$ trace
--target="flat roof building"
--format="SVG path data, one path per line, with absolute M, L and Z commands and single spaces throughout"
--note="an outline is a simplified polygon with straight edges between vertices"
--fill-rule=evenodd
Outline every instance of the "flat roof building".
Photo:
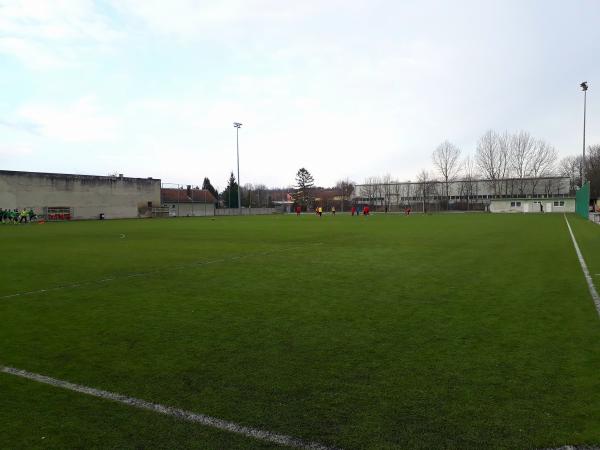
M 150 178 L 135 178 L 120 176 L 106 176 L 10 171 L 2 170 L 0 174 L 0 208 L 7 209 L 32 208 L 38 216 L 49 218 L 58 217 L 62 219 L 97 219 L 102 213 L 106 219 L 150 217 L 152 213 L 152 208 L 160 205 L 160 196 L 161 180 Z
M 430 180 L 422 182 L 400 182 L 361 184 L 356 185 L 352 200 L 354 204 L 367 204 L 374 207 L 396 210 L 408 205 L 412 207 L 421 207 L 425 210 L 468 209 L 488 209 L 493 199 L 530 199 L 574 197 L 574 190 L 568 177 L 553 177 L 523 178 L 507 178 L 494 180 L 482 179 L 463 179 L 451 181 L 447 186 L 444 182 L 437 180 Z

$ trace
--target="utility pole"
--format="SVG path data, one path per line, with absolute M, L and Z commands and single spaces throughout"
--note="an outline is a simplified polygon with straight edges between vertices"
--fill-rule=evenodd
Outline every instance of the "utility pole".
M 234 124 L 233 124 L 236 129 L 236 137 L 237 159 L 237 170 L 238 192 L 238 206 L 240 216 L 242 214 L 241 207 L 241 202 L 240 187 L 241 183 L 240 181 L 239 160 L 239 130 L 242 125 L 242 123 L 234 122 Z
M 584 104 L 583 127 L 583 146 L 582 161 L 581 165 L 582 187 L 585 182 L 586 158 L 585 149 L 586 127 L 586 98 L 587 94 L 588 86 L 587 82 L 583 81 L 580 85 L 584 94 Z

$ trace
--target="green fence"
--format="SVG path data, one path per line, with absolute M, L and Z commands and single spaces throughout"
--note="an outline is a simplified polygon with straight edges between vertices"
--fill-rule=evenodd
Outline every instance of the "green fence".
M 590 185 L 587 181 L 576 193 L 576 213 L 586 219 L 590 218 L 589 217 L 589 209 L 590 189 Z

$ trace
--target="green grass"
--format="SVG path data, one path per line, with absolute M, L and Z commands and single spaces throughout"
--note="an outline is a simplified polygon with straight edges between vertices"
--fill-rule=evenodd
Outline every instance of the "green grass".
M 562 215 L 488 215 L 386 216 L 381 214 L 370 217 L 290 216 L 64 223 L 28 226 L 0 226 L 0 244 L 6 257 L 0 275 L 3 295 L 114 276 L 114 281 L 0 300 L 0 365 L 11 366 L 342 448 L 539 448 L 572 444 L 600 444 L 600 322 L 591 300 Z M 267 444 L 0 373 L 0 448 L 273 448 Z M 600 227 L 573 216 L 569 219 L 593 274 L 600 274 Z M 158 269 L 156 273 L 128 279 L 121 275 Z M 192 263 L 223 259 L 203 266 Z

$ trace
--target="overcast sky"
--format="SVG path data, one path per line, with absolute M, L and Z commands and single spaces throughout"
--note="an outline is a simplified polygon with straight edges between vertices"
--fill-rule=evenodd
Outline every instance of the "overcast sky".
M 346 176 L 360 183 L 367 176 L 389 174 L 403 180 L 413 179 L 421 169 L 432 169 L 431 152 L 446 138 L 460 147 L 464 154 L 473 153 L 479 136 L 488 129 L 516 131 L 524 129 L 554 145 L 562 156 L 581 152 L 583 98 L 578 83 L 588 80 L 588 142 L 600 144 L 600 1 L 443 1 L 309 0 L 296 1 L 108 0 L 96 1 L 0 0 L 0 169 L 93 174 L 123 173 L 128 176 L 161 178 L 165 182 L 201 184 L 205 176 L 222 189 L 236 162 L 234 120 L 244 123 L 240 131 L 241 182 L 290 185 L 299 167 L 310 169 L 319 185 L 329 185 Z

